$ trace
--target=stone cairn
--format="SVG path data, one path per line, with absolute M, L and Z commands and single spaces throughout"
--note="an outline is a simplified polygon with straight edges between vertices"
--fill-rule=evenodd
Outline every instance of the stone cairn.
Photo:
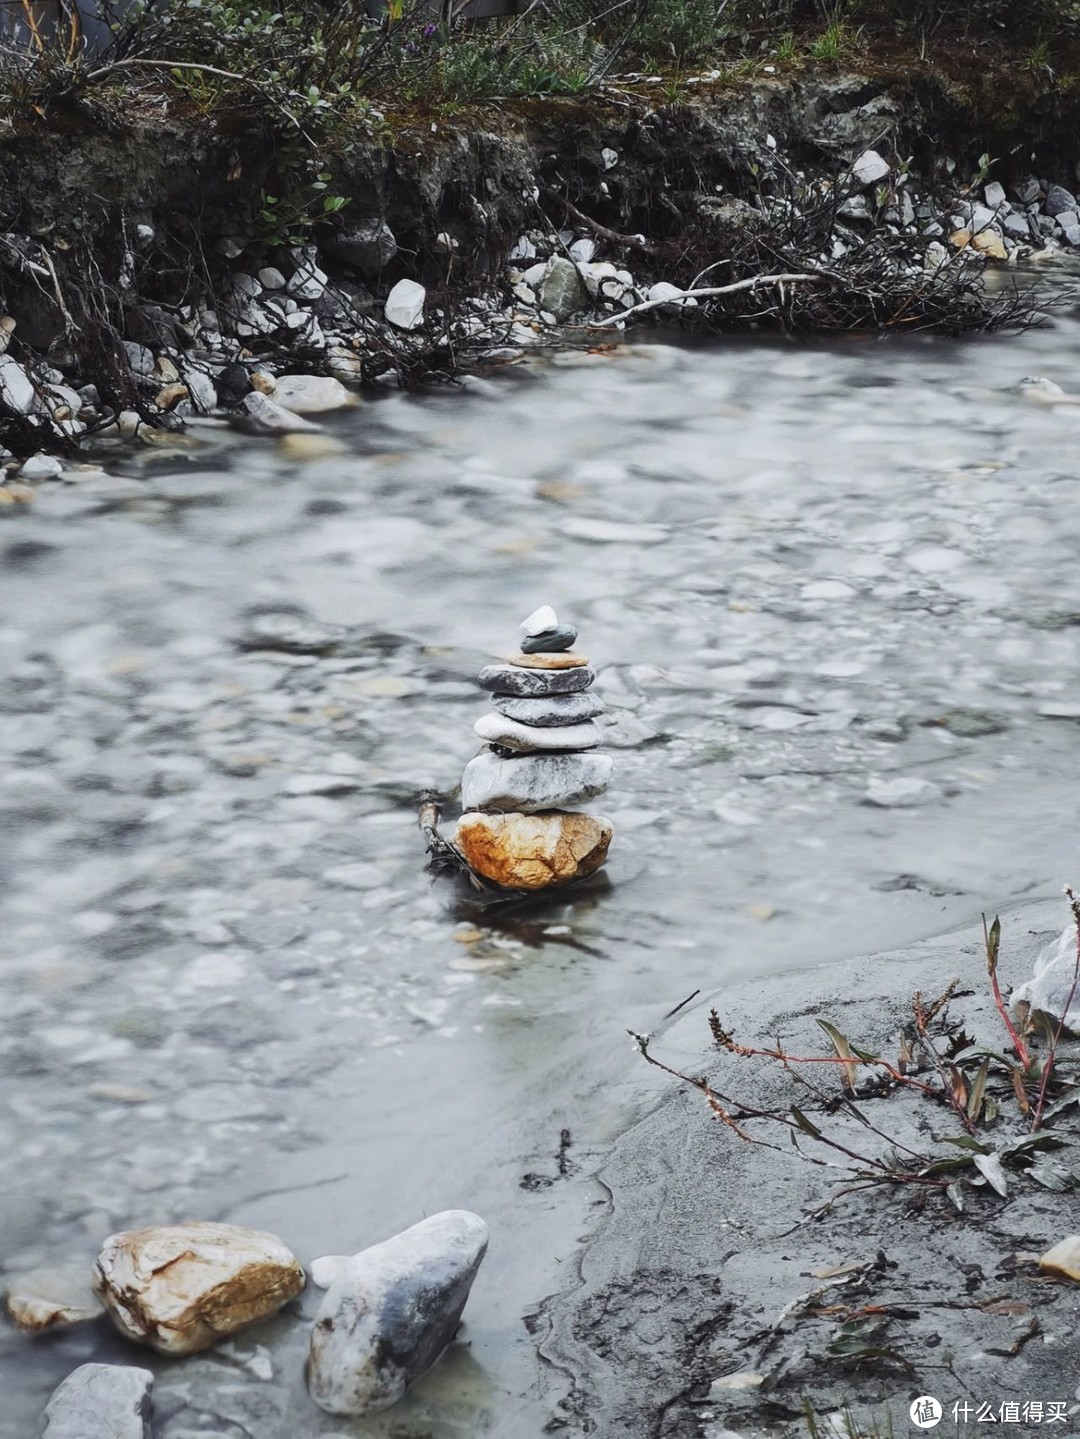
M 453 842 L 473 872 L 499 887 L 520 890 L 539 890 L 568 883 L 592 873 L 603 864 L 613 831 L 610 822 L 595 815 L 567 810 L 605 792 L 612 772 L 611 757 L 594 752 L 604 736 L 597 720 L 605 706 L 590 690 L 596 675 L 585 657 L 572 651 L 578 630 L 560 622 L 552 607 L 543 605 L 522 623 L 520 651 L 481 670 L 478 685 L 492 692 L 493 712 L 483 716 L 473 728 L 487 746 L 465 767 L 461 789 L 462 814 Z

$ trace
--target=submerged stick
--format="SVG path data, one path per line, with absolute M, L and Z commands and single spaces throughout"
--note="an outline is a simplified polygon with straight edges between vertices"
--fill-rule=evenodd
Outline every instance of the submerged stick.
M 760 276 L 719 287 L 705 287 L 697 289 L 689 289 L 642 302 L 606 319 L 597 322 L 589 327 L 597 329 L 611 327 L 630 317 L 665 305 L 676 304 L 691 298 L 714 298 L 755 289 L 763 285 L 780 286 L 788 284 L 806 283 L 811 284 L 834 283 L 833 277 L 821 274 L 809 274 L 803 273 L 779 274 Z

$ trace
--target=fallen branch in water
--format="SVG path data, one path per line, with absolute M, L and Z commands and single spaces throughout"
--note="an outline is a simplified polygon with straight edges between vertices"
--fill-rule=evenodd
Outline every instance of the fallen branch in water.
M 739 292 L 751 291 L 765 285 L 780 286 L 803 283 L 814 284 L 835 284 L 833 277 L 822 274 L 809 274 L 805 272 L 760 276 L 719 287 L 707 287 L 679 291 L 642 302 L 604 320 L 595 323 L 590 328 L 609 328 L 634 315 L 646 312 L 666 305 L 679 304 L 687 299 L 715 298 Z

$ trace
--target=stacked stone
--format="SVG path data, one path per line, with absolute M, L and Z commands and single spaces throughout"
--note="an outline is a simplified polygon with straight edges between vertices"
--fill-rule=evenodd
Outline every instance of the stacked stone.
M 520 650 L 502 663 L 485 667 L 477 682 L 492 693 L 493 712 L 482 717 L 473 728 L 488 745 L 465 768 L 461 791 L 462 815 L 454 841 L 474 871 L 507 888 L 542 889 L 591 874 L 605 859 L 612 831 L 608 820 L 565 810 L 605 792 L 612 770 L 611 758 L 594 752 L 603 739 L 598 719 L 605 707 L 590 690 L 596 675 L 585 657 L 572 650 L 578 630 L 560 622 L 552 607 L 543 605 L 522 623 Z

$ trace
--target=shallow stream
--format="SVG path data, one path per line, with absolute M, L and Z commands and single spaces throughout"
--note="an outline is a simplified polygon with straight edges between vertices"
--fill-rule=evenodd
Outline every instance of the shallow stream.
M 176 1363 L 154 1359 L 159 1436 L 300 1439 L 310 1435 L 530 1439 L 551 1419 L 560 1379 L 539 1365 L 527 1315 L 572 1280 L 580 1242 L 604 1196 L 589 1172 L 658 1086 L 625 1034 L 654 1028 L 694 990 L 700 1007 L 764 975 L 862 955 L 952 927 L 1021 894 L 1050 893 L 1074 874 L 1080 763 L 1078 406 L 1038 404 L 1019 385 L 1033 374 L 1079 390 L 1080 322 L 1067 316 L 1050 329 L 975 344 L 896 338 L 813 345 L 737 340 L 689 348 L 662 341 L 540 358 L 450 392 L 385 396 L 326 422 L 341 452 L 306 458 L 211 427 L 189 443 L 107 461 L 110 473 L 41 489 L 31 510 L 0 525 L 2 672 L 0 1063 L 0 1263 L 9 1272 L 93 1254 L 116 1229 L 194 1216 L 272 1228 L 305 1260 L 369 1245 L 443 1207 L 475 1208 L 493 1235 L 457 1352 L 384 1419 L 354 1423 L 318 1413 L 302 1388 L 305 1322 L 288 1312 L 228 1352 Z M 606 884 L 536 910 L 457 910 L 454 888 L 427 875 L 415 811 L 420 788 L 453 792 L 485 706 L 472 676 L 516 639 L 518 620 L 545 601 L 578 626 L 608 706 L 617 777 L 601 806 L 617 827 Z M 87 1358 L 145 1362 L 102 1322 L 36 1343 L 2 1330 L 0 1436 L 27 1439 L 50 1388 Z M 272 1379 L 245 1369 L 256 1343 L 269 1348 Z

